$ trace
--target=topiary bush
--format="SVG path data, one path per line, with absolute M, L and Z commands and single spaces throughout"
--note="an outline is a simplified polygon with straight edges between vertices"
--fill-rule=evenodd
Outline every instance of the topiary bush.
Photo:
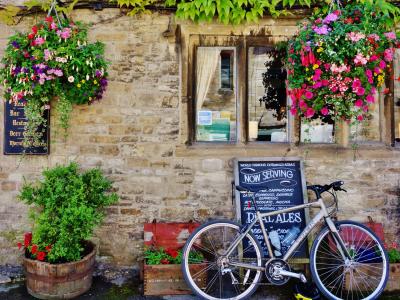
M 28 204 L 34 204 L 30 215 L 34 222 L 32 234 L 28 242 L 25 236 L 25 252 L 28 258 L 42 260 L 52 263 L 60 263 L 80 260 L 84 254 L 84 241 L 90 238 L 95 227 L 100 224 L 104 216 L 104 207 L 117 202 L 118 198 L 116 194 L 110 192 L 112 185 L 110 181 L 106 179 L 100 170 L 96 168 L 81 173 L 77 163 L 71 163 L 66 166 L 59 166 L 43 171 L 44 179 L 36 183 L 25 183 L 18 198 Z

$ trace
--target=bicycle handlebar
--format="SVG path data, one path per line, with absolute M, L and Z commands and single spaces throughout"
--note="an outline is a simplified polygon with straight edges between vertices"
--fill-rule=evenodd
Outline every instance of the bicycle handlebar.
M 307 189 L 312 190 L 316 195 L 317 199 L 321 197 L 321 194 L 333 188 L 334 191 L 342 191 L 347 192 L 347 190 L 343 189 L 342 186 L 345 183 L 342 181 L 335 181 L 330 184 L 324 185 L 311 185 L 307 186 Z

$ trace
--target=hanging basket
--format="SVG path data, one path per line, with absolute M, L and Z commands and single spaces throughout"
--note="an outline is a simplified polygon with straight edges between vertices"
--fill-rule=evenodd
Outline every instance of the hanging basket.
M 287 62 L 289 95 L 291 99 L 290 112 L 306 119 L 320 118 L 329 120 L 362 121 L 367 117 L 371 106 L 376 100 L 377 92 L 384 84 L 385 78 L 391 71 L 395 47 L 399 47 L 399 41 L 394 31 L 388 30 L 388 25 L 392 25 L 390 17 L 380 12 L 378 8 L 371 4 L 350 3 L 343 7 L 339 5 L 332 6 L 330 11 L 323 13 L 321 9 L 317 9 L 314 15 L 300 24 L 298 34 L 289 41 Z

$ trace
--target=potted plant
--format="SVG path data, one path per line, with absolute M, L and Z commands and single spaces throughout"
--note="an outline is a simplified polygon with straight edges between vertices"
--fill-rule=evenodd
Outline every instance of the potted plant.
M 186 284 L 181 270 L 182 256 L 182 249 L 177 250 L 173 248 L 168 249 L 153 247 L 145 247 L 144 256 L 145 261 L 144 268 L 144 295 L 168 295 L 191 294 L 192 292 Z M 191 252 L 189 255 L 192 262 L 191 268 L 194 273 L 200 272 L 206 267 L 203 263 L 204 259 L 200 252 Z M 204 274 L 198 277 L 198 280 L 205 282 L 206 271 Z
M 399 46 L 398 34 L 392 30 L 393 21 L 385 8 L 375 1 L 360 3 L 356 1 L 348 1 L 341 6 L 333 1 L 329 10 L 316 7 L 314 15 L 300 24 L 298 34 L 289 41 L 287 64 L 289 95 L 291 99 L 290 112 L 303 118 L 307 121 L 317 118 L 343 121 L 347 124 L 353 122 L 360 122 L 368 118 L 371 107 L 376 100 L 377 90 L 384 85 L 387 72 L 391 71 L 395 47 Z M 388 94 L 390 90 L 386 89 L 384 93 Z
M 18 243 L 19 248 L 24 248 L 23 264 L 26 272 L 28 293 L 38 298 L 45 299 L 61 298 L 66 299 L 75 297 L 85 292 L 90 288 L 95 260 L 95 245 L 88 240 L 92 235 L 94 227 L 100 223 L 104 215 L 103 208 L 116 202 L 118 198 L 115 193 L 109 193 L 112 186 L 110 181 L 105 178 L 99 169 L 91 169 L 80 173 L 77 163 L 71 163 L 66 166 L 58 166 L 44 171 L 42 180 L 35 183 L 25 183 L 19 195 L 20 200 L 32 206 L 30 215 L 33 221 L 32 233 L 25 234 L 24 243 Z
M 400 290 L 400 251 L 399 247 L 397 243 L 394 242 L 390 244 L 392 245 L 386 247 L 388 253 L 390 265 L 389 264 L 390 271 L 389 276 L 389 280 L 386 289 L 388 291 L 396 291 Z

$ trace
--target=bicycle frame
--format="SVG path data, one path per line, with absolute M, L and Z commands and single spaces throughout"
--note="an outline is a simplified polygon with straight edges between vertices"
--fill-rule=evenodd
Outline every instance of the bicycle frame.
M 268 249 L 269 259 L 273 259 L 276 258 L 273 253 L 270 241 L 262 219 L 266 217 L 308 208 L 317 208 L 321 209 L 307 225 L 290 247 L 282 259 L 286 262 L 296 249 L 300 246 L 303 241 L 317 224 L 323 219 L 324 219 L 331 232 L 332 232 L 340 252 L 344 259 L 350 259 L 351 257 L 343 241 L 340 236 L 336 227 L 329 215 L 322 198 L 317 200 L 317 201 L 296 206 L 285 209 L 275 211 L 266 213 L 261 213 L 256 210 L 256 217 L 250 225 L 243 227 L 242 232 L 227 250 L 224 256 L 229 257 L 229 256 L 240 242 L 250 231 L 256 223 L 259 223 L 263 234 L 264 239 Z M 258 270 L 265 270 L 265 267 L 260 267 L 249 264 L 231 262 L 230 265 Z

